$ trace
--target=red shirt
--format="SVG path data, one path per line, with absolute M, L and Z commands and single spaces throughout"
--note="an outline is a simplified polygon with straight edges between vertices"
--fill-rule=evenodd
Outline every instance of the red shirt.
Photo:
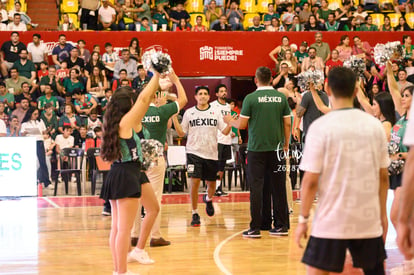
M 42 70 L 38 70 L 37 75 L 39 79 L 39 81 L 40 81 L 42 77 L 47 76 L 49 74 L 47 69 L 44 73 Z
M 343 62 L 339 60 L 335 61 L 334 61 L 331 59 L 326 62 L 326 66 L 329 67 L 329 70 L 335 67 L 339 67 L 343 66 Z

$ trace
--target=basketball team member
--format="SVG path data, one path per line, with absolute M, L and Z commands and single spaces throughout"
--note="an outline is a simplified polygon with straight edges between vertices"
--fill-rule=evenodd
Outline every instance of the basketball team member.
M 158 140 L 161 144 L 165 144 L 166 140 L 167 125 L 171 116 L 178 113 L 180 109 L 186 105 L 187 99 L 184 88 L 174 71 L 168 74 L 169 79 L 176 87 L 178 96 L 175 102 L 168 103 L 159 107 L 156 106 L 157 97 L 155 95 L 142 121 L 142 123 L 149 133 L 151 139 Z M 164 156 L 158 158 L 156 166 L 150 168 L 145 172 L 152 186 L 161 210 L 161 201 L 163 191 L 166 166 Z M 162 238 L 160 230 L 161 216 L 161 211 L 160 210 L 152 228 L 150 246 L 153 247 L 170 245 L 170 242 Z M 137 244 L 141 226 L 141 211 L 138 211 L 131 234 L 131 242 L 132 246 L 136 246 Z M 141 210 L 141 204 L 137 209 Z M 140 245 L 145 246 L 145 242 Z M 134 260 L 131 256 L 130 260 Z
M 217 175 L 218 175 L 216 183 L 216 191 L 215 196 L 228 196 L 228 193 L 223 192 L 221 182 L 223 177 L 225 165 L 226 165 L 226 161 L 232 158 L 231 154 L 232 154 L 231 148 L 232 142 L 232 132 L 224 136 L 219 129 L 217 132 L 218 146 L 218 171 Z M 220 112 L 223 117 L 226 115 L 231 114 L 231 109 L 230 105 L 226 102 L 227 94 L 227 88 L 225 84 L 221 84 L 216 87 L 215 93 L 216 92 L 217 99 L 211 103 L 211 106 Z
M 370 115 L 358 109 L 353 109 L 353 100 L 356 93 L 355 85 L 356 77 L 352 70 L 342 67 L 335 67 L 328 73 L 328 94 L 332 94 L 332 111 L 313 122 L 308 131 L 307 142 L 301 162 L 301 167 L 305 172 L 302 184 L 301 209 L 295 239 L 300 248 L 300 239 L 307 236 L 307 224 L 316 192 L 319 194 L 319 204 L 314 216 L 311 234 L 302 260 L 307 266 L 307 274 L 329 274 L 329 272 L 342 272 L 347 248 L 351 253 L 354 266 L 363 269 L 365 274 L 376 275 L 385 274 L 384 263 L 386 256 L 383 239 L 387 228 L 386 201 L 389 182 L 388 173 L 389 159 L 387 147 L 387 139 L 381 122 Z
M 114 274 L 132 274 L 127 271 L 127 255 L 129 247 L 130 235 L 140 198 L 147 212 L 141 232 L 140 239 L 147 240 L 154 222 L 158 214 L 159 206 L 152 188 L 145 174 L 141 171 L 142 157 L 141 144 L 135 128 L 141 122 L 156 91 L 158 86 L 159 74 L 155 72 L 153 77 L 146 87 L 141 93 L 135 103 L 133 103 L 134 93 L 130 87 L 122 87 L 117 90 L 108 104 L 104 119 L 104 132 L 101 153 L 104 160 L 113 162 L 102 188 L 100 197 L 105 200 L 109 200 L 112 208 L 112 217 L 110 237 L 110 245 L 114 266 Z M 140 258 L 149 262 L 153 262 L 141 246 L 141 250 L 135 249 Z
M 405 145 L 410 147 L 404 169 L 403 182 L 402 186 L 397 229 L 397 243 L 401 252 L 402 252 L 407 259 L 412 259 L 414 256 L 414 215 L 413 211 L 414 203 L 414 100 L 411 104 L 410 113 L 404 140 Z
M 214 216 L 214 207 L 212 201 L 216 188 L 218 152 L 217 147 L 217 130 L 220 130 L 225 136 L 230 132 L 231 126 L 225 124 L 222 117 L 216 109 L 212 108 L 209 102 L 210 97 L 208 87 L 202 86 L 196 88 L 195 93 L 195 97 L 197 105 L 187 110 L 184 114 L 181 126 L 177 121 L 176 116 L 173 121 L 178 135 L 182 137 L 187 134 L 186 152 L 187 154 L 187 169 L 191 184 L 192 218 L 191 226 L 195 227 L 200 226 L 200 217 L 197 210 L 198 200 L 198 192 L 201 179 L 206 181 L 208 188 L 208 192 L 203 196 L 203 200 L 206 204 L 206 212 L 208 216 Z
M 240 129 L 244 129 L 248 126 L 248 152 L 247 159 L 248 163 L 247 167 L 248 179 L 250 186 L 250 206 L 251 218 L 250 227 L 247 231 L 243 232 L 243 237 L 256 238 L 261 238 L 260 230 L 264 227 L 271 227 L 272 221 L 272 204 L 273 206 L 273 218 L 274 228 L 268 232 L 272 235 L 276 235 L 283 236 L 288 235 L 289 223 L 289 219 L 286 190 L 286 162 L 280 149 L 281 147 L 287 153 L 289 144 L 291 127 L 291 112 L 286 97 L 281 93 L 277 91 L 270 86 L 271 76 L 271 70 L 266 67 L 260 67 L 256 70 L 255 81 L 257 87 L 256 91 L 246 96 L 243 102 L 242 110 L 239 119 L 235 120 L 230 116 L 225 116 L 225 121 L 235 127 Z

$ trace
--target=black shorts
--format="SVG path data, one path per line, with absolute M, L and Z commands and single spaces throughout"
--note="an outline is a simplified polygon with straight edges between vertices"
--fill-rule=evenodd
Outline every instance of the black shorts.
M 389 177 L 389 181 L 390 189 L 394 190 L 398 188 L 399 187 L 401 187 L 402 183 L 402 177 L 403 173 L 401 173 L 397 175 L 390 175 Z
M 231 149 L 231 145 L 227 145 L 218 143 L 218 171 L 224 171 L 224 168 L 226 164 L 226 161 L 232 158 L 231 153 L 232 155 Z
M 200 157 L 193 154 L 187 154 L 187 166 L 188 176 L 191 178 L 199 178 L 203 180 L 210 181 L 216 181 L 217 175 L 217 161 L 215 160 L 205 159 Z
M 339 273 L 343 271 L 346 254 L 346 249 L 349 249 L 352 257 L 354 267 L 369 270 L 374 269 L 377 265 L 382 263 L 386 258 L 386 254 L 383 239 L 380 237 L 369 239 L 331 239 L 317 238 L 311 236 L 308 242 L 302 261 L 304 263 L 315 268 L 327 271 Z

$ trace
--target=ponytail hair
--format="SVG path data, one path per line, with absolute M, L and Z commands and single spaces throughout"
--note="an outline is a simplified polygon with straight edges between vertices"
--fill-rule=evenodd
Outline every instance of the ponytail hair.
M 121 158 L 121 152 L 119 136 L 119 125 L 122 118 L 125 114 L 129 112 L 132 106 L 133 102 L 133 92 L 132 88 L 128 87 L 119 87 L 114 93 L 109 102 L 104 116 L 103 125 L 103 134 L 102 139 L 101 154 L 102 158 L 106 161 L 113 161 L 117 160 Z

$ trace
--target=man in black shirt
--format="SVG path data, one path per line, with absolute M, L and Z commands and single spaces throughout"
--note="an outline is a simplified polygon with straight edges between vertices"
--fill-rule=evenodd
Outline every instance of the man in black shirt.
M 10 70 L 13 66 L 14 62 L 18 60 L 19 58 L 19 54 L 22 49 L 26 49 L 26 45 L 19 41 L 19 33 L 15 31 L 11 33 L 11 40 L 3 43 L 0 51 L 1 63 L 1 73 L 5 79 L 8 75 L 8 70 Z
M 290 80 L 294 79 L 294 75 L 288 72 L 289 68 L 287 63 L 281 62 L 280 67 L 280 71 L 278 75 L 274 78 L 272 82 L 272 86 L 277 90 L 279 88 L 284 88 L 288 80 Z
M 139 94 L 142 90 L 146 84 L 148 84 L 151 78 L 147 75 L 147 73 L 143 67 L 143 65 L 139 65 L 138 68 L 138 76 L 134 78 L 132 83 L 132 87 L 135 91 L 135 92 Z
M 212 30 L 217 31 L 230 31 L 232 30 L 231 25 L 230 26 L 227 22 L 227 17 L 225 15 L 221 15 L 219 19 L 219 22 L 215 24 L 214 25 L 212 29 Z
M 188 24 L 190 20 L 190 16 L 186 10 L 185 11 L 184 6 L 182 3 L 178 3 L 176 7 L 176 10 L 172 10 L 170 13 L 170 20 L 171 20 L 173 24 L 179 25 L 180 20 L 184 18 Z
M 67 64 L 67 68 L 70 69 L 74 67 L 80 70 L 84 68 L 84 60 L 80 58 L 79 57 L 79 49 L 77 48 L 72 48 L 72 49 L 70 52 L 70 57 L 66 59 Z

